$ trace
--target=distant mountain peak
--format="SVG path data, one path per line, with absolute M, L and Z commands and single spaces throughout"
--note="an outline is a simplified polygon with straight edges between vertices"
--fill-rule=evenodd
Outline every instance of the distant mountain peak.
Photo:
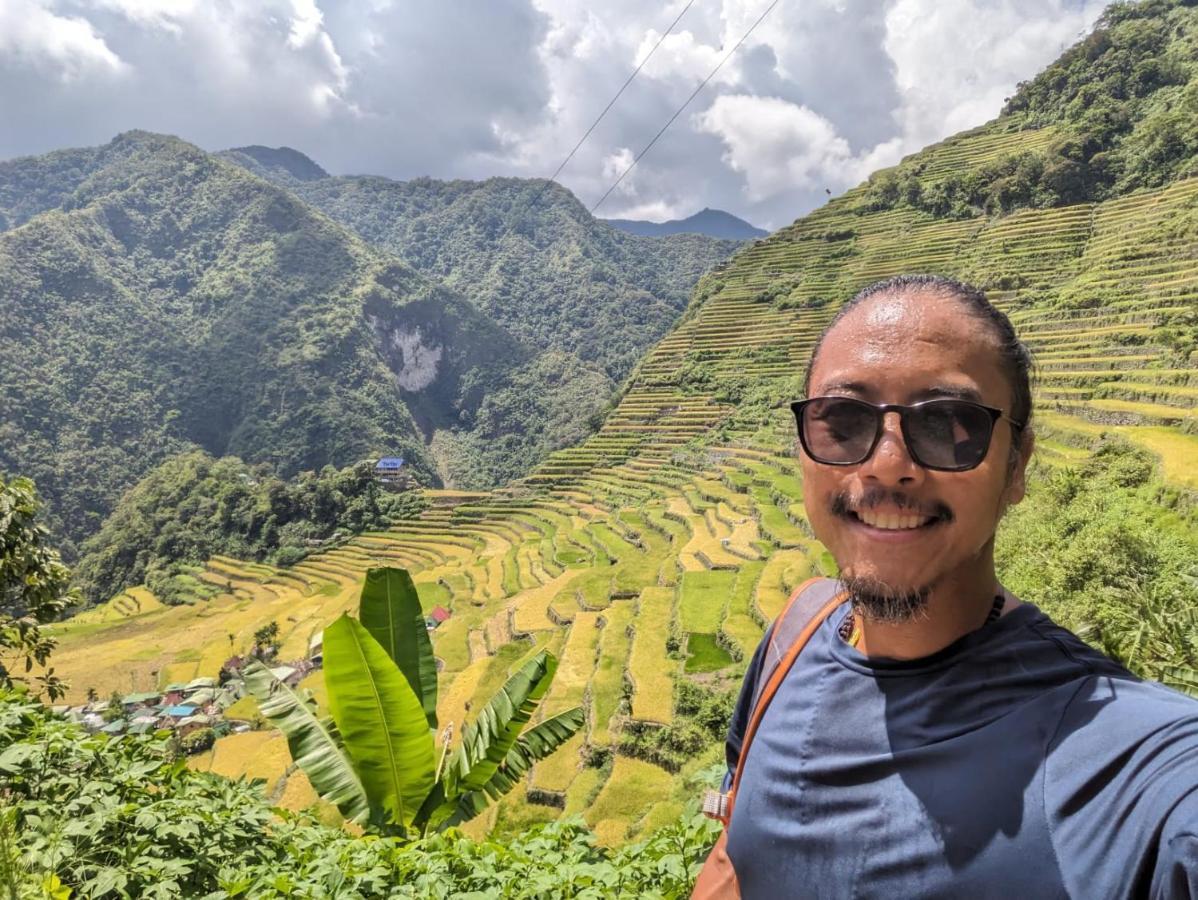
M 273 148 L 260 145 L 252 145 L 225 150 L 224 155 L 239 155 L 253 164 L 245 166 L 253 170 L 257 168 L 277 174 L 281 173 L 300 181 L 314 181 L 329 177 L 329 173 L 309 157 L 297 150 L 284 146 Z
M 616 228 L 636 235 L 654 237 L 685 233 L 696 233 L 722 239 L 749 240 L 763 237 L 768 233 L 725 211 L 705 207 L 700 211 L 686 218 L 659 223 L 641 220 L 613 219 L 603 220 Z

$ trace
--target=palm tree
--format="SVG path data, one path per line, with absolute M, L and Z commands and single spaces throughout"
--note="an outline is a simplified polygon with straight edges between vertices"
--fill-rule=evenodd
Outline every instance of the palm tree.
M 358 620 L 342 614 L 323 634 L 324 672 L 331 718 L 318 717 L 313 700 L 282 683 L 257 659 L 246 665 L 245 684 L 258 700 L 262 714 L 286 735 L 293 760 L 306 774 L 318 794 L 336 805 L 346 819 L 382 832 L 409 836 L 438 831 L 471 819 L 512 788 L 527 771 L 573 736 L 586 720 L 581 707 L 572 708 L 525 730 L 551 683 L 558 661 L 542 650 L 515 672 L 462 733 L 457 747 L 451 753 L 448 735 L 443 739 L 441 761 L 435 761 L 437 674 L 431 643 L 416 589 L 406 570 L 386 567 L 369 569 L 361 596 Z

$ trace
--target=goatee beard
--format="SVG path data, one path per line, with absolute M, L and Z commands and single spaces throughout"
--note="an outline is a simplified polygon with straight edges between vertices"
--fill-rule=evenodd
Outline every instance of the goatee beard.
M 876 623 L 897 624 L 909 622 L 926 613 L 927 604 L 930 591 L 928 587 L 909 589 L 896 588 L 869 576 L 858 577 L 841 575 L 839 579 L 843 589 L 849 593 L 854 611 L 863 618 Z

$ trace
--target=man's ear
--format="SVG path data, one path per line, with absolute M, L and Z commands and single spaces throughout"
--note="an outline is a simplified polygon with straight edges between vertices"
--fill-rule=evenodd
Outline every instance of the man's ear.
M 1019 449 L 1014 459 L 1008 479 L 1007 490 L 1007 506 L 1018 504 L 1024 497 L 1026 493 L 1026 469 L 1034 451 L 1035 441 L 1034 432 L 1030 426 L 1021 430 Z

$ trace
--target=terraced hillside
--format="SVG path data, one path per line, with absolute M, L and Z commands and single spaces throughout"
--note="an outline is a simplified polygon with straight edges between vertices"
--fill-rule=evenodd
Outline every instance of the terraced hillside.
M 870 208 L 871 185 L 862 185 L 742 252 L 699 284 L 687 318 L 644 358 L 602 430 L 581 445 L 555 453 L 527 479 L 489 494 L 434 493 L 421 518 L 358 537 L 285 571 L 214 558 L 198 576 L 224 587 L 220 596 L 188 608 L 139 608 L 125 596 L 86 619 L 62 625 L 54 664 L 73 681 L 77 696 L 216 673 L 220 661 L 272 618 L 281 625 L 284 659 L 302 654 L 312 633 L 354 602 L 363 571 L 374 564 L 404 565 L 413 572 L 426 606 L 443 605 L 453 614 L 432 636 L 441 667 L 440 721 L 459 723 L 525 657 L 546 646 L 562 659 L 545 714 L 581 702 L 589 712 L 586 732 L 533 770 L 529 780 L 473 827 L 504 832 L 564 813 L 582 813 L 604 841 L 620 842 L 675 817 L 696 792 L 693 778 L 721 760 L 719 744 L 696 724 L 696 691 L 733 684 L 764 628 L 796 584 L 829 563 L 805 521 L 791 422 L 782 402 L 796 396 L 810 347 L 839 302 L 870 281 L 903 272 L 936 271 L 987 284 L 1035 352 L 1042 372 L 1037 394 L 1041 455 L 1052 461 L 1076 459 L 1099 431 L 1116 432 L 1158 455 L 1166 478 L 1181 488 L 1198 489 L 1198 361 L 1189 349 L 1198 310 L 1198 177 L 1185 177 L 1099 202 L 940 219 L 916 207 Z M 929 148 L 912 160 L 926 178 L 979 166 L 1055 139 L 1013 114 Z M 301 804 L 310 794 L 280 773 L 278 737 L 266 737 L 212 765 L 219 771 L 269 773 L 273 795 Z

